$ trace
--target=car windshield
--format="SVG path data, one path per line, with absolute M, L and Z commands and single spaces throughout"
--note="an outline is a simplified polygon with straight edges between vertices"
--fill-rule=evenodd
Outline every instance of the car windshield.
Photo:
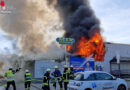
M 77 74 L 76 75 L 76 76 L 74 80 L 81 81 L 79 80 L 83 80 L 84 75 L 80 73 L 79 73 Z

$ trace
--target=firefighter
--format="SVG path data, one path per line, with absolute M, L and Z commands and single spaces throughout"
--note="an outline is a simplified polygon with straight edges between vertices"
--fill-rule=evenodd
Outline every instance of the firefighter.
M 29 71 L 30 70 L 25 70 L 25 90 L 30 90 L 31 80 L 31 75 Z
M 13 90 L 16 90 L 16 86 L 14 78 L 14 74 L 20 70 L 20 68 L 15 70 L 14 71 L 12 67 L 10 68 L 9 69 L 5 74 L 5 77 L 7 77 L 7 85 L 6 90 L 9 90 L 10 85 L 14 86 L 13 87 Z
M 64 85 L 64 90 L 67 90 L 67 86 L 69 82 L 69 73 L 68 69 L 66 65 L 64 65 L 63 77 Z
M 49 83 L 51 78 L 50 75 L 50 71 L 52 71 L 48 68 L 46 71 L 46 73 L 44 74 L 42 87 L 43 90 L 50 90 L 50 84 Z
M 60 86 L 60 90 L 63 90 L 62 81 L 62 75 L 58 68 L 58 66 L 55 66 L 55 71 L 50 75 L 54 76 L 54 78 L 55 80 L 53 85 L 56 89 L 56 82 L 58 79 L 58 82 Z
M 69 79 L 72 80 L 74 79 L 74 72 L 72 64 L 69 71 Z

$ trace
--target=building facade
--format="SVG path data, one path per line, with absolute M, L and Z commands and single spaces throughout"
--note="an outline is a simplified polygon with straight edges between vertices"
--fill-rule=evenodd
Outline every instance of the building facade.
M 124 44 L 111 43 L 107 43 L 105 44 L 106 50 L 106 51 L 103 64 L 104 68 L 104 71 L 109 72 L 111 72 L 111 68 L 117 67 L 118 66 L 113 66 L 111 67 L 111 63 L 110 62 L 114 59 L 112 58 L 116 58 L 117 54 L 121 57 L 120 58 L 121 63 L 127 61 L 129 62 L 125 64 L 121 64 L 121 68 L 120 66 L 121 69 L 125 68 L 128 69 L 126 68 L 130 69 L 129 67 L 130 65 L 129 60 L 130 62 L 130 45 Z M 116 63 L 117 61 L 116 59 L 115 65 L 118 63 Z

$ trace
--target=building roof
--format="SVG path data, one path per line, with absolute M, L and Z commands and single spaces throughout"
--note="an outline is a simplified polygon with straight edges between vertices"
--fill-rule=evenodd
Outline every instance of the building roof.
M 120 60 L 120 62 L 130 62 L 130 57 L 121 57 Z M 112 63 L 113 62 L 117 62 L 116 55 L 110 62 Z
M 125 45 L 130 46 L 130 44 L 120 43 L 109 42 L 105 42 L 105 44 L 110 44 L 121 45 Z

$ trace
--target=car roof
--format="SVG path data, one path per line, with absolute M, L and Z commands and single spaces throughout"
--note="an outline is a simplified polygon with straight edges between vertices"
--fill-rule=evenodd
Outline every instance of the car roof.
M 87 71 L 83 72 L 79 72 L 79 73 L 84 74 L 84 78 L 87 78 L 90 74 L 97 73 L 105 73 L 109 74 L 107 72 L 99 71 Z
M 105 73 L 107 72 L 99 71 L 87 71 L 83 72 L 79 72 L 79 73 L 86 74 L 98 73 Z

